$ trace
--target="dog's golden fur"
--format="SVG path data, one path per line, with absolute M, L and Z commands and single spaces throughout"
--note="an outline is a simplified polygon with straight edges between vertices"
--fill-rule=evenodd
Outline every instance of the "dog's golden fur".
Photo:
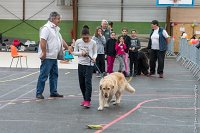
M 135 91 L 135 90 L 128 82 L 125 78 L 123 74 L 118 72 L 115 72 L 101 79 L 99 87 L 99 105 L 98 110 L 103 110 L 104 107 L 109 107 L 109 104 L 113 96 L 116 98 L 114 104 L 119 104 L 121 99 L 121 96 L 124 90 L 129 91 L 127 92 L 134 93 Z

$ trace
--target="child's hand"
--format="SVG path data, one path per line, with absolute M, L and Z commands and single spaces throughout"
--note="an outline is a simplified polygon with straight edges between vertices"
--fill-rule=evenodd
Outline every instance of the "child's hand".
M 133 46 L 132 51 L 135 50 L 135 46 L 134 48 Z
M 87 56 L 87 52 L 86 51 L 82 51 L 82 56 L 86 57 Z
M 73 52 L 73 47 L 72 46 L 68 46 L 69 55 L 70 54 Z

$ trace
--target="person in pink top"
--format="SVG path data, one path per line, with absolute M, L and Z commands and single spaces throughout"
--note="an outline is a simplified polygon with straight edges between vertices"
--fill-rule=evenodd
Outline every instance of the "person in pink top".
M 123 36 L 119 36 L 118 38 L 118 42 L 117 40 L 115 47 L 116 53 L 116 58 L 119 62 L 119 68 L 118 72 L 123 72 L 124 76 L 126 74 L 125 69 L 125 54 L 126 44 L 124 42 L 124 37 Z

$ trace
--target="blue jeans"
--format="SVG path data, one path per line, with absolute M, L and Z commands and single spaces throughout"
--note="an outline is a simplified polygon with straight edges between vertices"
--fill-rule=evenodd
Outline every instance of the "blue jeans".
M 38 80 L 36 91 L 36 95 L 41 94 L 43 93 L 45 85 L 45 83 L 48 78 L 49 75 L 49 82 L 50 90 L 50 94 L 52 95 L 56 93 L 57 93 L 57 88 L 58 72 L 58 68 L 57 59 L 46 59 L 41 62 L 40 70 L 40 74 Z

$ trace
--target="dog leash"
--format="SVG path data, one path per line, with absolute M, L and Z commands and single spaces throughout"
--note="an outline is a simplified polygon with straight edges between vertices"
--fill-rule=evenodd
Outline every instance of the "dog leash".
M 95 62 L 94 64 L 98 71 L 101 76 L 102 79 L 103 75 L 103 74 Z M 87 55 L 91 61 L 94 61 L 90 55 L 88 53 Z
M 87 53 L 86 56 L 91 60 L 89 61 L 93 61 L 94 62 L 94 66 L 98 69 L 97 70 L 99 73 L 102 79 L 104 77 L 103 74 L 99 68 L 92 58 L 85 50 L 86 49 L 80 49 L 86 52 Z

